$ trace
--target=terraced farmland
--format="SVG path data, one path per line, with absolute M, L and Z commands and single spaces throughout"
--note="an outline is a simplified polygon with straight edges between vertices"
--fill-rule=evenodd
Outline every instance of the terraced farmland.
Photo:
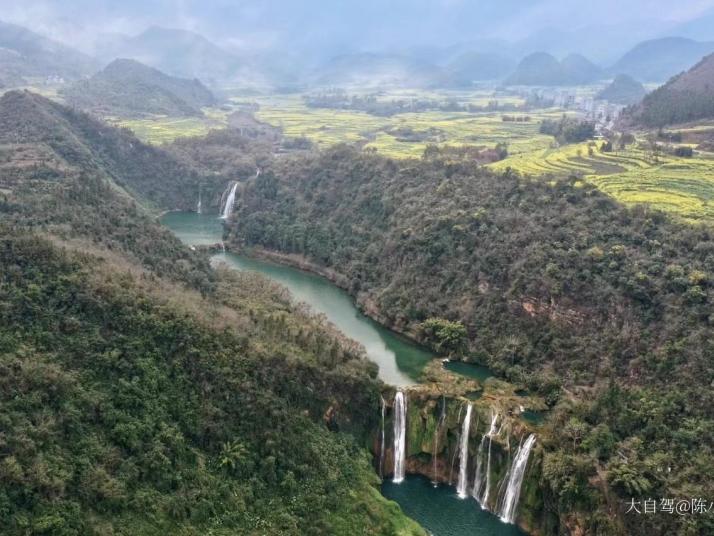
M 596 147 L 584 143 L 552 149 L 541 150 L 511 156 L 505 160 L 492 164 L 492 168 L 502 170 L 509 167 L 529 176 L 575 174 L 581 176 L 615 198 L 626 204 L 646 204 L 667 211 L 675 213 L 689 221 L 714 221 L 714 155 L 700 152 L 695 158 L 682 158 L 669 155 L 658 155 L 656 159 L 641 147 L 610 153 L 603 153 Z
M 343 142 L 360 143 L 387 156 L 398 158 L 420 157 L 428 144 L 492 146 L 500 142 L 507 143 L 510 157 L 489 166 L 500 171 L 509 167 L 524 175 L 536 177 L 546 175 L 559 176 L 575 174 L 592 183 L 625 204 L 645 204 L 674 213 L 689 221 L 714 221 L 714 154 L 698 152 L 693 159 L 660 154 L 656 159 L 643 148 L 636 144 L 623 151 L 604 153 L 599 150 L 599 143 L 592 142 L 556 147 L 552 137 L 538 133 L 540 120 L 561 117 L 562 111 L 554 109 L 529 112 L 530 122 L 503 122 L 501 113 L 431 112 L 397 114 L 389 117 L 380 117 L 357 111 L 308 108 L 300 95 L 272 95 L 237 99 L 234 103 L 257 102 L 260 108 L 256 115 L 259 120 L 281 127 L 286 135 L 292 137 L 306 137 L 321 147 Z M 152 143 L 165 143 L 182 136 L 204 135 L 209 129 L 225 127 L 227 111 L 207 108 L 205 118 L 174 119 L 170 118 L 116 122 L 132 129 L 141 138 Z M 404 90 L 387 93 L 379 98 L 387 99 L 431 98 L 444 99 L 444 93 Z M 450 95 L 462 102 L 485 104 L 489 98 L 485 93 Z M 688 136 L 713 129 L 712 125 L 697 125 L 681 131 Z M 406 131 L 411 132 L 418 141 L 411 140 L 399 134 Z M 499 102 L 507 102 L 508 98 L 498 97 Z

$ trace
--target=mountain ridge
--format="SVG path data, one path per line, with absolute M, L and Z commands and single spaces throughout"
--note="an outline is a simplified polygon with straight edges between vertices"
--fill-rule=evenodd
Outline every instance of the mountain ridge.
M 98 73 L 86 80 L 79 81 L 67 88 L 62 89 L 61 94 L 70 105 L 96 113 L 101 116 L 140 117 L 144 115 L 193 116 L 202 116 L 201 107 L 214 105 L 216 100 L 212 93 L 197 79 L 190 80 L 171 76 L 132 59 L 116 59 Z

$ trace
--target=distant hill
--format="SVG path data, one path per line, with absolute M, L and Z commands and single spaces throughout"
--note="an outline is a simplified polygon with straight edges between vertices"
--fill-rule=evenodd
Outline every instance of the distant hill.
M 547 53 L 538 52 L 525 57 L 520 63 L 515 70 L 506 80 L 506 85 L 536 85 L 545 86 L 578 85 L 591 83 L 603 78 L 603 70 L 581 55 L 573 54 L 569 55 L 560 62 L 553 56 Z
M 74 80 L 95 72 L 98 66 L 94 60 L 78 51 L 35 33 L 23 27 L 8 23 L 0 22 L 0 80 L 10 81 L 10 85 L 19 85 L 25 82 L 25 77 L 42 77 L 55 76 L 70 80 Z
M 79 81 L 61 92 L 68 104 L 105 116 L 135 117 L 150 114 L 158 114 L 172 116 L 195 116 L 202 115 L 200 107 L 213 105 L 215 101 L 213 94 L 197 79 L 190 80 L 169 76 L 156 69 L 129 59 L 118 59 L 109 64 L 106 68 L 89 79 Z
M 666 37 L 664 38 L 645 41 L 637 45 L 628 52 L 609 69 L 612 74 L 624 73 L 644 82 L 663 82 L 691 67 L 706 55 L 714 52 L 714 42 L 700 42 L 680 37 Z
M 453 60 L 447 64 L 445 68 L 447 75 L 455 85 L 467 85 L 474 81 L 495 80 L 500 80 L 514 70 L 515 65 L 513 61 L 505 56 L 494 53 L 470 52 L 465 52 L 458 56 Z
M 633 111 L 633 115 L 638 122 L 651 127 L 656 127 L 704 119 L 714 118 L 714 53 L 703 59 L 688 71 L 677 76 L 645 97 L 639 107 Z
M 364 53 L 358 53 L 338 56 L 331 59 L 319 69 L 313 78 L 313 82 L 322 85 L 358 86 L 369 87 L 385 86 L 412 87 L 436 87 L 446 84 L 446 76 L 442 69 L 428 62 L 404 56 L 386 54 Z
M 588 84 L 600 80 L 604 77 L 604 71 L 588 59 L 580 54 L 570 54 L 561 61 L 561 70 L 565 85 L 573 85 Z
M 646 90 L 642 84 L 630 76 L 623 74 L 618 74 L 610 85 L 605 88 L 596 95 L 596 99 L 606 100 L 617 104 L 630 105 L 640 102 L 646 94 Z
M 210 85 L 233 78 L 241 67 L 241 59 L 213 43 L 200 34 L 185 30 L 153 26 L 136 36 L 123 38 L 115 36 L 100 52 L 103 57 L 109 60 L 119 57 L 133 59 L 174 76 L 186 78 L 197 78 Z

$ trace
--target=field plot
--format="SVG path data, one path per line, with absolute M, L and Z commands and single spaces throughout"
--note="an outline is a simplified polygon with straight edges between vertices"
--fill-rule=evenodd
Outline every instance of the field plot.
M 307 108 L 300 95 L 256 98 L 261 107 L 256 115 L 258 119 L 283 128 L 285 135 L 293 137 L 306 137 L 320 146 L 327 146 L 341 142 L 363 142 L 365 146 L 374 148 L 381 154 L 397 158 L 420 157 L 429 143 L 456 145 L 480 145 L 492 147 L 497 143 L 507 143 L 511 154 L 548 148 L 553 138 L 538 133 L 538 126 L 541 119 L 561 117 L 562 111 L 549 110 L 526 114 L 532 119 L 528 122 L 503 122 L 501 112 L 480 113 L 431 111 L 418 113 L 403 113 L 385 117 L 372 115 L 359 111 L 318 108 Z M 426 98 L 445 98 L 443 93 L 409 92 L 388 94 L 389 99 Z M 460 102 L 471 102 L 477 104 L 487 104 L 488 97 L 476 94 L 470 97 L 460 96 Z M 429 138 L 422 141 L 406 140 L 399 132 L 409 129 L 417 137 Z M 518 103 L 518 97 L 497 97 L 498 102 Z
M 154 118 L 142 119 L 108 119 L 108 121 L 116 126 L 126 127 L 132 130 L 137 137 L 143 141 L 154 144 L 168 143 L 180 137 L 197 136 L 202 136 L 208 133 L 211 129 L 223 128 L 227 125 L 226 118 L 229 112 L 214 108 L 207 108 L 203 110 L 205 117 L 192 117 L 182 118 L 158 116 Z
M 598 147 L 583 143 L 552 149 L 540 150 L 511 156 L 504 160 L 490 165 L 492 169 L 502 170 L 509 167 L 525 175 L 535 176 L 548 175 L 559 176 L 571 174 L 579 175 L 613 197 L 626 204 L 645 204 L 676 214 L 689 221 L 714 221 L 714 154 L 700 153 L 691 159 L 659 154 L 656 158 L 643 149 L 635 148 L 609 153 L 601 153 Z

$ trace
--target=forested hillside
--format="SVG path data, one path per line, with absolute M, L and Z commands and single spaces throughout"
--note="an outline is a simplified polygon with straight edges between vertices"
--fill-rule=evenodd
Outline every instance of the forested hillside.
M 562 525 L 582 524 L 592 534 L 646 534 L 683 531 L 686 522 L 699 534 L 713 529 L 710 517 L 626 516 L 622 507 L 629 497 L 708 497 L 714 490 L 714 482 L 706 468 L 711 459 L 714 428 L 711 384 L 714 379 L 711 311 L 714 238 L 709 228 L 678 225 L 659 213 L 642 208 L 625 209 L 594 188 L 575 179 L 551 182 L 523 180 L 511 173 L 497 174 L 466 164 L 448 163 L 440 159 L 396 162 L 341 146 L 322 154 L 281 163 L 246 185 L 228 236 L 234 245 L 260 247 L 295 254 L 345 275 L 350 291 L 366 311 L 394 328 L 431 342 L 428 318 L 439 318 L 464 324 L 468 333 L 463 359 L 486 363 L 507 378 L 542 394 L 555 409 L 546 439 L 543 491 L 548 507 L 561 515 Z
M 211 269 L 205 256 L 189 250 L 153 219 L 115 180 L 136 177 L 123 167 L 112 168 L 113 156 L 126 149 L 115 145 L 129 142 L 126 135 L 31 95 L 16 92 L 1 100 L 3 181 L 0 197 L 0 522 L 3 534 L 133 534 L 423 534 L 396 506 L 382 498 L 363 445 L 378 416 L 379 384 L 361 349 L 291 301 L 282 290 L 258 276 Z M 148 170 L 163 168 L 164 155 L 148 152 L 143 157 Z
M 34 174 L 48 177 L 56 173 L 57 168 L 67 171 L 96 173 L 143 202 L 152 202 L 162 207 L 175 208 L 187 208 L 187 201 L 198 196 L 199 176 L 190 165 L 180 162 L 162 149 L 141 143 L 129 130 L 113 128 L 78 110 L 73 110 L 27 91 L 12 91 L 0 97 L 0 140 L 11 159 L 19 160 L 18 168 L 4 173 L 1 180 L 10 183 L 17 172 L 23 178 L 29 166 Z M 26 148 L 19 152 L 13 150 L 19 145 Z
M 72 106 L 89 111 L 104 117 L 140 117 L 150 115 L 166 115 L 174 117 L 203 115 L 201 107 L 214 105 L 217 99 L 200 81 L 171 77 L 158 70 L 129 59 L 117 59 L 91 78 L 76 82 L 61 92 L 65 101 Z
M 649 127 L 661 127 L 667 125 L 714 118 L 714 53 L 703 59 L 688 71 L 673 78 L 667 83 L 646 96 L 641 105 L 632 111 L 633 117 L 638 121 Z

